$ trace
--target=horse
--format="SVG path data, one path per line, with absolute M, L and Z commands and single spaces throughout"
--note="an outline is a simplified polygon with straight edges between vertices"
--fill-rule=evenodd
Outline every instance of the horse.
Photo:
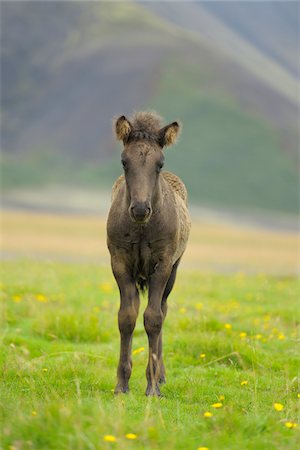
M 162 328 L 167 312 L 167 299 L 174 285 L 177 269 L 187 244 L 191 224 L 187 204 L 187 191 L 183 182 L 175 174 L 162 170 L 164 163 L 163 149 L 175 143 L 181 127 L 177 121 L 162 127 L 162 120 L 155 112 L 137 112 L 129 120 L 123 115 L 114 122 L 116 138 L 124 143 L 121 157 L 124 173 L 115 182 L 112 189 L 112 200 L 107 222 L 107 243 L 110 254 L 112 271 L 119 288 L 120 296 L 120 308 L 118 312 L 118 323 L 120 335 L 120 354 L 117 372 L 117 383 L 114 390 L 115 394 L 128 392 L 132 366 L 132 339 L 140 304 L 139 293 L 148 289 L 148 303 L 144 313 L 144 326 L 148 337 L 149 353 L 146 374 L 147 382 L 146 395 L 161 396 L 159 385 L 166 382 L 166 375 L 162 351 Z

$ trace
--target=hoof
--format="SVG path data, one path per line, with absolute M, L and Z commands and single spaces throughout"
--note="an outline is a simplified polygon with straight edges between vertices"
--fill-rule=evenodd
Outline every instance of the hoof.
M 166 384 L 166 379 L 164 375 L 162 375 L 159 379 L 159 381 L 158 381 L 160 385 L 165 384 Z
M 147 386 L 146 392 L 146 396 L 155 396 L 160 397 L 161 395 L 160 389 L 159 388 L 157 384 L 154 386 L 151 384 Z
M 116 395 L 124 393 L 128 393 L 129 391 L 129 387 L 128 385 L 126 386 L 118 384 L 117 385 L 114 390 L 114 394 Z

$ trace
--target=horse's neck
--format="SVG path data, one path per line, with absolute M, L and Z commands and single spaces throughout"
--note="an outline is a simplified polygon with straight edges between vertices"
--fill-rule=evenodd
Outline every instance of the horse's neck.
M 162 174 L 160 174 L 158 178 L 156 187 L 155 192 L 153 196 L 152 203 L 153 214 L 159 212 L 162 207 L 165 200 L 166 193 L 167 191 L 167 186 Z

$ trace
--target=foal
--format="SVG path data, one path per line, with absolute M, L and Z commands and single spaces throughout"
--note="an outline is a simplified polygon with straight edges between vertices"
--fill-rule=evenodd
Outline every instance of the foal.
M 117 179 L 112 190 L 112 202 L 107 223 L 107 242 L 111 257 L 112 270 L 120 291 L 120 305 L 118 320 L 121 341 L 115 393 L 124 393 L 129 391 L 128 384 L 132 368 L 131 350 L 133 333 L 139 309 L 139 289 L 148 289 L 148 304 L 144 313 L 144 324 L 149 344 L 149 358 L 146 372 L 147 384 L 146 395 L 160 395 L 159 383 L 165 383 L 165 370 L 162 354 L 162 327 L 167 311 L 167 299 L 174 285 L 177 268 L 186 246 L 190 229 L 190 221 L 187 206 L 187 194 L 185 186 L 177 176 L 169 172 L 162 172 L 164 157 L 162 149 L 175 143 L 179 130 L 179 125 L 176 121 L 162 128 L 161 119 L 155 113 L 141 112 L 134 115 L 130 121 L 124 116 L 119 117 L 115 124 L 116 137 L 123 142 L 124 148 L 121 157 L 124 170 L 124 174 Z

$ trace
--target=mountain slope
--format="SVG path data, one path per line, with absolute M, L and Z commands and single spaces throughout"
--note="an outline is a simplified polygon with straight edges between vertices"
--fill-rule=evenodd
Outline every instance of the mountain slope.
M 260 209 L 290 212 L 298 212 L 298 178 L 299 158 L 298 103 L 291 90 L 297 81 L 287 66 L 281 66 L 281 61 L 266 57 L 261 50 L 241 37 L 236 23 L 232 28 L 211 12 L 204 11 L 201 5 L 191 4 L 169 3 L 168 15 L 163 13 L 164 2 L 142 4 L 138 3 L 42 2 L 6 2 L 1 5 L 3 86 L 2 111 L 3 181 L 5 189 L 58 184 L 92 187 L 108 187 L 120 172 L 119 154 L 115 149 L 111 128 L 112 117 L 118 114 L 129 114 L 135 109 L 156 109 L 169 121 L 178 118 L 184 123 L 182 140 L 178 146 L 166 154 L 168 167 L 183 177 L 187 184 L 192 203 L 225 208 Z M 215 40 L 205 38 L 204 29 L 192 31 L 193 25 L 206 24 L 207 31 L 213 22 Z M 251 49 L 251 53 L 232 52 L 230 56 L 222 44 L 229 45 L 233 35 L 237 49 Z M 246 58 L 250 54 L 258 55 L 264 66 L 252 68 Z M 184 21 L 180 26 L 173 21 L 170 12 Z M 270 76 L 272 68 L 280 68 L 277 72 Z M 283 72 L 286 82 L 279 84 Z
M 117 112 L 142 106 L 153 89 L 153 76 L 168 45 L 167 39 L 158 49 L 159 28 L 148 25 L 139 13 L 139 8 L 124 4 L 119 10 L 104 4 L 54 3 L 15 2 L 2 4 L 2 30 L 3 51 L 2 56 L 3 96 L 2 100 L 3 114 L 3 148 L 17 152 L 48 147 L 83 158 L 99 158 L 99 153 L 105 160 L 111 147 L 111 118 Z M 136 27 L 134 32 L 127 33 L 132 22 L 140 21 L 140 27 Z M 150 31 L 155 29 L 156 39 L 144 32 L 146 27 Z M 118 33 L 121 33 L 125 22 L 125 34 L 122 40 L 118 39 Z
M 229 58 L 234 60 L 249 71 L 255 76 L 294 103 L 299 87 L 299 60 L 298 56 L 299 48 L 299 4 L 295 4 L 279 5 L 271 3 L 265 4 L 251 2 L 188 2 L 184 3 L 170 2 L 144 2 L 145 7 L 158 14 L 188 32 L 209 43 L 225 53 Z M 282 33 L 277 29 L 278 24 L 283 28 Z M 285 64 L 281 64 L 282 59 Z M 294 70 L 289 70 L 290 66 Z
M 202 2 L 200 6 L 207 10 L 250 43 L 262 53 L 277 63 L 284 68 L 292 75 L 299 79 L 299 58 L 296 57 L 299 52 L 299 41 L 300 37 L 299 32 L 300 2 L 264 2 L 254 3 L 249 1 L 237 2 L 232 1 L 226 2 Z

